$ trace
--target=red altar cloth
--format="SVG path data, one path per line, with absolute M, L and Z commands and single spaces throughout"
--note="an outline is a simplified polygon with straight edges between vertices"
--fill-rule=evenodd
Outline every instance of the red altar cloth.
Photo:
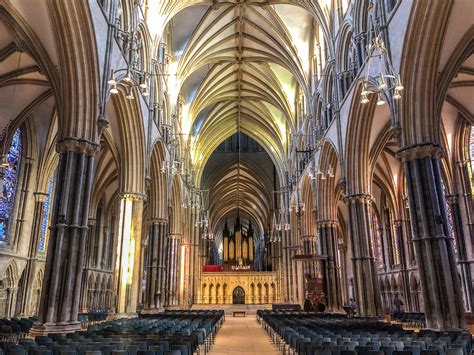
M 203 272 L 221 272 L 223 270 L 222 266 L 218 265 L 204 265 L 203 268 Z

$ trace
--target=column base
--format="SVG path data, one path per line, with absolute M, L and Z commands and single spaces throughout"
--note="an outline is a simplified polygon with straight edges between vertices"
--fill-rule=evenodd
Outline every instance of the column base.
M 158 314 L 163 312 L 166 310 L 162 307 L 158 307 L 160 308 L 149 309 L 145 309 L 140 313 L 143 314 L 147 315 L 150 314 Z
M 80 322 L 75 323 L 59 324 L 49 324 L 47 323 L 43 324 L 35 323 L 28 333 L 29 337 L 34 337 L 42 335 L 44 336 L 53 333 L 62 333 L 60 334 L 77 332 L 83 330 Z

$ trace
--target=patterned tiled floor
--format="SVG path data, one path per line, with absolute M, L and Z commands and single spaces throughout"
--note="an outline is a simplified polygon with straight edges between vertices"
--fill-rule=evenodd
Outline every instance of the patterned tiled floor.
M 216 338 L 216 343 L 211 347 L 210 355 L 256 355 L 260 354 L 277 355 L 279 354 L 275 346 L 271 343 L 269 338 L 263 328 L 257 323 L 255 315 L 247 315 L 247 317 L 233 317 L 230 315 L 226 315 L 226 319 Z

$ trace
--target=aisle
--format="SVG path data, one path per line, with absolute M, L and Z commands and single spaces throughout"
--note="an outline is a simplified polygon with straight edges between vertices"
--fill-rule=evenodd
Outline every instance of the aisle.
M 210 355 L 224 355 L 231 354 L 235 355 L 262 354 L 272 354 L 277 355 L 279 354 L 275 346 L 271 343 L 269 338 L 266 333 L 256 320 L 256 315 L 248 315 L 245 317 L 233 317 L 230 315 L 226 315 L 226 319 L 216 338 L 216 343 L 211 347 Z

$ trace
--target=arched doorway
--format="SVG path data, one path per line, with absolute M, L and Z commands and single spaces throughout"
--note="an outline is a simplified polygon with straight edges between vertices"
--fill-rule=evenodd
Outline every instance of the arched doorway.
M 238 286 L 234 289 L 233 294 L 233 304 L 245 304 L 245 292 L 242 287 Z

